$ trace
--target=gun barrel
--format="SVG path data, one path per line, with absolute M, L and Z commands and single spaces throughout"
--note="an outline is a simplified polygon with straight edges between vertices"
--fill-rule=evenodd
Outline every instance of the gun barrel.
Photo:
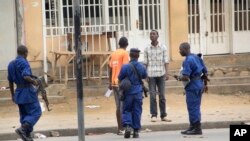
M 41 92 L 42 98 L 44 101 L 46 105 L 48 111 L 51 111 L 53 109 L 49 108 L 49 101 L 48 100 L 46 91 L 43 84 L 42 79 L 41 79 L 37 77 L 36 78 L 36 79 L 38 83 L 38 92 Z

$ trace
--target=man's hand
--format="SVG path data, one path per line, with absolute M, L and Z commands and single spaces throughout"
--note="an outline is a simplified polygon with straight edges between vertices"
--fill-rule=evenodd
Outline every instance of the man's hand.
M 179 81 L 179 76 L 178 75 L 174 75 L 174 78 Z
M 112 84 L 110 83 L 108 88 L 111 90 L 112 90 Z
M 169 76 L 166 72 L 165 76 L 165 80 L 169 80 Z
M 38 81 L 35 79 L 34 78 L 32 84 L 36 86 L 38 86 Z

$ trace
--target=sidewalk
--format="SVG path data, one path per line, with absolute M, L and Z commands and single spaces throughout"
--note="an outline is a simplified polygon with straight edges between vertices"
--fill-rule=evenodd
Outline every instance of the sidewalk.
M 226 95 L 208 94 L 204 94 L 202 101 L 202 128 L 228 128 L 230 124 L 239 124 L 242 122 L 250 122 L 250 94 L 238 94 Z M 77 115 L 76 95 L 74 91 L 71 93 L 67 94 L 67 102 L 51 106 L 53 110 L 49 112 L 45 111 L 43 115 L 36 125 L 34 131 L 49 136 L 49 131 L 58 131 L 61 136 L 77 135 L 78 120 Z M 116 128 L 115 105 L 113 96 L 107 98 L 103 96 L 96 97 L 84 97 L 84 123 L 86 134 L 97 134 L 109 132 L 116 133 Z M 157 122 L 152 123 L 150 121 L 149 98 L 144 98 L 142 120 L 142 130 L 150 131 L 187 129 L 188 125 L 188 118 L 185 101 L 185 96 L 178 94 L 167 94 L 167 108 L 168 118 L 172 120 L 172 122 L 162 122 L 159 117 Z M 13 130 L 19 127 L 19 117 L 17 108 L 14 104 L 10 106 L 0 107 L 0 140 L 15 139 L 17 137 Z

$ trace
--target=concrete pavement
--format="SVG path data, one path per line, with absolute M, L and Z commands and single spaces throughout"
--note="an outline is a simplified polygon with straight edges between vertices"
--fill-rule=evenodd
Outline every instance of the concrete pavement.
M 239 124 L 250 121 L 250 94 L 237 94 L 226 95 L 212 94 L 204 94 L 202 102 L 202 129 L 217 128 L 228 128 L 230 124 Z M 66 95 L 66 102 L 58 104 L 52 105 L 53 110 L 50 112 L 45 111 L 34 129 L 35 133 L 41 133 L 47 136 L 51 136 L 51 131 L 54 131 L 61 136 L 73 136 L 78 134 L 77 125 L 77 110 L 75 92 L 74 90 Z M 99 96 L 93 97 L 89 96 L 84 98 L 84 125 L 86 134 L 116 133 L 116 124 L 114 100 L 113 96 L 107 98 L 103 96 Z M 149 98 L 144 98 L 142 120 L 142 130 L 147 131 L 162 131 L 186 129 L 188 126 L 188 119 L 185 101 L 185 96 L 178 94 L 170 93 L 172 94 L 166 94 L 167 100 L 167 108 L 168 118 L 172 120 L 172 122 L 162 122 L 158 117 L 158 121 L 153 123 L 150 121 Z M 19 127 L 19 119 L 17 106 L 13 105 L 3 106 L 0 107 L 0 140 L 14 140 L 18 137 L 14 132 L 15 129 Z
M 148 132 L 141 132 L 140 134 L 140 138 L 137 138 L 135 139 L 131 137 L 130 139 L 125 139 L 131 141 L 135 141 L 182 141 L 229 141 L 229 129 L 227 128 L 223 129 L 204 129 L 203 131 L 203 135 L 186 136 L 180 134 L 180 130 L 172 131 L 168 131 Z M 108 134 L 94 135 L 95 136 L 89 135 L 85 136 L 85 140 L 88 141 L 122 141 L 126 140 L 122 137 L 124 136 L 118 136 L 114 134 L 110 133 L 106 133 Z M 78 140 L 78 136 L 71 136 L 69 137 L 54 137 L 46 138 L 46 141 L 76 141 Z M 44 141 L 44 139 L 36 139 L 36 141 Z

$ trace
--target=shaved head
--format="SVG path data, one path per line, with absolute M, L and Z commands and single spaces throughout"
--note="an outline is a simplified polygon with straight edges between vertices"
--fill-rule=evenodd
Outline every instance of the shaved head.
M 180 48 L 185 48 L 183 49 L 189 50 L 190 48 L 190 44 L 186 42 L 184 42 L 180 44 Z
M 27 58 L 28 52 L 28 50 L 26 46 L 22 45 L 21 45 L 19 46 L 18 46 L 17 50 L 17 54 L 24 57 L 25 58 Z
M 186 55 L 190 54 L 190 44 L 186 42 L 184 42 L 180 44 L 179 49 L 179 53 L 183 56 L 188 56 Z

